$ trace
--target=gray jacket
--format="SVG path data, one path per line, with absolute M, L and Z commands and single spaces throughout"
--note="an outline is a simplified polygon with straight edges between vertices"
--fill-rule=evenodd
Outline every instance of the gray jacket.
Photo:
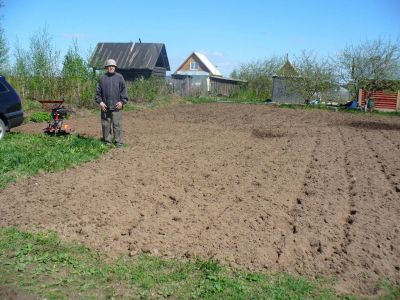
M 97 86 L 95 100 L 99 105 L 102 101 L 106 104 L 109 110 L 114 110 L 116 103 L 120 100 L 123 104 L 127 104 L 128 98 L 126 88 L 125 81 L 122 75 L 118 73 L 111 74 L 107 73 L 100 78 Z

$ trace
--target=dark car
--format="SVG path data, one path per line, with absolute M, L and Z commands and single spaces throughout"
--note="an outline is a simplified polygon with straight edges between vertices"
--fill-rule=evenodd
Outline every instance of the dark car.
M 7 81 L 5 77 L 0 75 L 0 140 L 4 137 L 7 131 L 14 127 L 20 126 L 23 122 L 23 112 L 20 98 L 17 93 L 14 89 Z

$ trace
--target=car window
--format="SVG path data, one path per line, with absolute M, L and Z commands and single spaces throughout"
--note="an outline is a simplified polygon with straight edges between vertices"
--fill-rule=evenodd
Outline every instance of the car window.
M 8 91 L 8 89 L 4 84 L 0 82 L 0 93 L 3 93 Z

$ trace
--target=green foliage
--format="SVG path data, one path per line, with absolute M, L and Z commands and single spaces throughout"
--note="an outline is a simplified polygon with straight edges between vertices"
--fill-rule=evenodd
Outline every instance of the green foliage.
M 21 177 L 33 176 L 40 171 L 52 172 L 62 170 L 70 166 L 82 163 L 97 158 L 108 149 L 105 145 L 98 140 L 93 138 L 86 138 L 75 135 L 63 137 L 52 137 L 44 134 L 38 135 L 34 135 L 23 133 L 10 133 L 0 142 L 0 189 L 4 188 L 8 183 L 12 182 Z
M 400 90 L 400 80 L 386 80 L 382 79 L 374 80 L 361 79 L 359 82 L 361 87 L 366 90 L 369 91 L 378 91 L 393 92 L 398 93 L 396 92 Z
M 59 51 L 53 46 L 52 39 L 46 28 L 44 28 L 36 33 L 30 40 L 29 52 L 23 49 L 17 45 L 15 52 L 15 64 L 12 69 L 12 73 L 9 77 L 12 84 L 23 98 L 27 97 L 33 99 L 56 99 L 61 98 L 61 91 L 63 84 L 60 79 L 58 65 Z
M 193 261 L 168 260 L 143 254 L 133 257 L 120 257 L 112 258 L 81 245 L 63 243 L 54 232 L 32 234 L 12 228 L 0 228 L 0 264 L 3 268 L 0 277 L 0 285 L 12 284 L 22 290 L 43 298 L 86 298 L 162 298 L 185 299 L 357 299 L 352 296 L 341 296 L 324 287 L 322 282 L 313 282 L 304 278 L 282 273 L 278 274 L 243 271 L 238 269 L 231 269 L 212 259 L 197 258 Z M 382 288 L 390 300 L 399 293 L 399 288 L 388 282 Z
M 314 53 L 305 51 L 292 62 L 295 68 L 285 60 L 283 56 L 273 56 L 253 62 L 243 64 L 232 72 L 231 77 L 246 80 L 247 84 L 234 91 L 230 96 L 232 101 L 247 102 L 256 102 L 265 101 L 272 98 L 273 76 L 278 75 L 298 77 L 287 87 L 305 99 L 311 99 L 315 96 L 330 100 L 338 100 L 338 82 L 349 87 L 354 98 L 360 87 L 390 90 L 395 90 L 399 87 L 399 83 L 391 80 L 400 78 L 400 46 L 399 41 L 393 42 L 389 40 L 380 39 L 348 47 L 338 54 L 333 64 L 326 58 L 318 59 Z M 15 62 L 8 77 L 11 83 L 23 98 L 43 100 L 48 99 L 65 99 L 66 106 L 83 107 L 91 109 L 95 107 L 94 96 L 97 83 L 101 72 L 94 72 L 89 69 L 88 59 L 80 55 L 77 40 L 73 43 L 62 61 L 62 69 L 59 68 L 59 52 L 54 46 L 49 31 L 45 28 L 36 33 L 31 39 L 29 49 L 25 50 L 16 45 L 14 50 Z M 171 87 L 166 84 L 164 79 L 152 78 L 146 80 L 142 78 L 132 82 L 127 82 L 127 87 L 129 99 L 136 104 L 163 105 L 176 101 L 177 97 Z M 0 61 L 1 63 L 2 43 L 0 30 Z
M 66 104 L 75 107 L 79 107 L 92 108 L 97 107 L 94 100 L 95 96 L 95 92 L 97 84 L 97 79 L 94 78 L 85 80 L 80 79 L 68 78 L 63 78 L 63 87 L 61 91 L 62 97 L 65 101 Z
M 0 24 L 0 73 L 3 74 L 6 72 L 7 72 L 8 60 L 8 51 L 9 51 L 3 29 Z
M 384 291 L 384 296 L 381 298 L 387 300 L 391 300 L 400 299 L 400 287 L 396 286 L 398 287 L 395 286 L 389 281 L 385 279 L 379 283 L 378 287 Z
M 29 79 L 29 63 L 30 59 L 28 53 L 17 44 L 15 47 L 14 55 L 15 57 L 15 62 L 10 76 L 8 76 L 8 80 L 19 93 L 23 98 L 27 97 L 29 90 L 28 77 Z
M 311 51 L 303 51 L 300 56 L 296 57 L 295 56 L 294 65 L 298 74 L 298 78 L 292 81 L 288 81 L 288 85 L 292 84 L 291 88 L 298 93 L 305 99 L 311 100 L 317 95 L 330 90 L 334 88 L 336 84 L 334 75 L 333 66 L 329 64 L 328 60 L 318 58 L 316 54 Z
M 94 100 L 96 87 L 98 78 L 94 72 L 90 70 L 88 64 L 85 60 L 79 53 L 79 49 L 76 39 L 64 58 L 62 73 L 62 81 L 63 87 L 60 92 L 67 103 L 75 107 L 82 107 L 91 108 L 95 106 Z
M 28 98 L 40 100 L 51 99 L 64 99 L 66 104 L 77 107 L 83 107 L 92 108 L 95 106 L 94 101 L 94 95 L 98 77 L 94 73 L 89 70 L 87 63 L 80 55 L 78 46 L 76 40 L 63 59 L 63 67 L 61 71 L 59 69 L 59 52 L 53 45 L 52 39 L 46 28 L 36 33 L 31 39 L 28 52 L 17 45 L 15 51 L 15 63 L 12 69 L 12 73 L 9 77 L 10 82 L 16 89 L 23 98 Z
M 208 103 L 217 102 L 221 99 L 220 98 L 208 97 L 185 97 L 184 99 L 189 102 L 195 104 L 201 104 Z
M 160 97 L 171 93 L 166 84 L 165 80 L 157 77 L 153 77 L 149 79 L 140 78 L 132 82 L 127 82 L 128 98 L 132 101 L 138 103 L 149 102 L 153 102 Z
M 243 87 L 239 89 L 238 89 L 231 94 L 229 98 L 233 100 L 235 99 L 239 101 L 234 101 L 237 102 L 259 102 L 266 101 L 268 98 L 269 100 L 272 95 L 272 84 L 271 87 L 271 92 L 261 93 L 259 93 L 257 89 L 253 89 L 250 87 Z
M 283 66 L 277 71 L 277 75 L 279 76 L 290 77 L 297 77 L 300 75 L 298 71 L 293 66 L 289 61 L 288 59 L 287 59 Z
M 276 74 L 282 66 L 283 62 L 284 62 L 283 57 L 278 57 L 275 56 L 268 58 L 241 65 L 238 70 L 234 70 L 231 75 L 246 81 L 248 82 L 246 87 L 241 89 L 237 94 L 232 96 L 236 98 L 249 99 L 270 99 L 272 96 L 272 76 Z
M 91 73 L 86 63 L 79 53 L 79 48 L 76 40 L 74 40 L 73 45 L 68 51 L 64 58 L 62 73 L 62 76 L 66 79 L 82 80 L 86 80 L 90 78 Z
M 42 112 L 41 111 L 33 113 L 30 117 L 30 121 L 39 123 L 42 122 L 50 122 L 52 118 L 50 114 L 46 112 Z
M 23 98 L 21 99 L 22 103 L 22 107 L 25 113 L 26 112 L 37 111 L 42 109 L 42 105 L 37 101 L 31 99 L 25 98 Z
M 39 31 L 31 38 L 30 45 L 31 71 L 30 69 L 31 76 L 32 74 L 34 78 L 44 78 L 55 77 L 58 73 L 58 63 L 59 51 L 53 46 L 52 39 L 47 29 L 48 28 L 44 28 Z
M 0 25 L 0 74 L 4 74 L 7 73 L 8 69 L 8 54 L 9 50 L 7 44 L 6 38 L 5 37 L 4 30 L 1 24 Z M 0 1 L 0 7 L 1 9 L 4 5 L 2 1 Z M 1 15 L 0 18 L 2 17 Z
M 392 80 L 396 80 L 400 79 L 400 40 L 393 41 L 390 39 L 379 38 L 374 40 L 368 40 L 356 45 L 350 45 L 338 53 L 335 58 L 336 72 L 339 80 L 344 84 L 348 84 L 353 98 L 356 97 L 360 88 L 367 88 L 371 79 L 377 87 L 381 81 Z
M 29 62 L 30 64 L 30 58 L 28 52 L 23 49 L 17 44 L 15 47 L 14 55 L 15 57 L 15 63 L 14 67 L 12 71 L 13 75 L 18 78 L 23 79 L 29 76 L 30 74 L 30 67 Z

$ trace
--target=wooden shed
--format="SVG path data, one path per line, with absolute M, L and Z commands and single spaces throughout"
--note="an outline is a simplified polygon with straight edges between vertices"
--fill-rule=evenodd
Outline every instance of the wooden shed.
M 358 103 L 360 107 L 364 107 L 365 103 L 365 100 L 367 96 L 374 101 L 374 109 L 378 110 L 387 111 L 400 111 L 400 91 L 395 92 L 383 91 L 368 91 L 360 89 L 358 97 Z
M 220 96 L 229 96 L 243 86 L 247 85 L 247 81 L 237 79 L 229 78 L 218 76 L 210 76 L 210 91 L 209 91 L 211 95 Z
M 364 106 L 366 97 L 368 97 L 373 100 L 374 109 L 379 110 L 392 110 L 400 111 L 400 80 L 374 79 L 369 79 L 362 82 L 363 89 L 359 89 L 358 98 L 358 102 L 359 106 Z
M 98 43 L 94 51 L 90 61 L 90 66 L 95 70 L 104 69 L 104 64 L 107 59 L 112 59 L 116 60 L 117 66 L 117 71 L 122 74 L 127 81 L 132 81 L 138 78 L 142 77 L 146 79 L 152 76 L 165 78 L 166 74 L 166 71 L 170 71 L 169 61 L 164 43 L 131 43 Z
M 276 75 L 274 75 L 272 81 L 273 85 L 272 92 L 272 101 L 278 103 L 304 104 L 304 99 L 301 94 L 297 92 L 292 88 L 290 88 L 292 82 L 300 79 L 298 72 L 289 61 L 288 57 L 286 57 L 286 60 L 283 66 L 278 70 Z

